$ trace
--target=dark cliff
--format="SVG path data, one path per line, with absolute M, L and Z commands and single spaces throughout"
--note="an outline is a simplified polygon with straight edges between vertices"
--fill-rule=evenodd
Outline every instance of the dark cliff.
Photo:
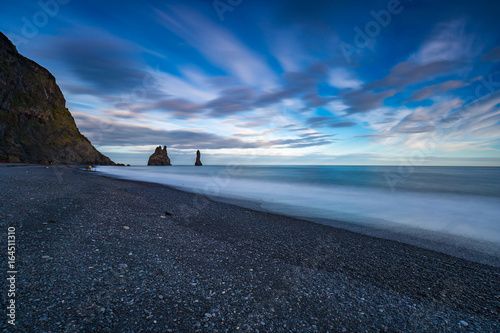
M 6 36 L 0 33 L 0 161 L 40 163 L 90 164 L 113 165 L 112 161 L 95 149 L 87 138 L 80 133 L 70 112 L 66 107 L 66 103 L 63 95 L 56 83 L 54 76 L 47 70 L 36 63 L 20 55 Z
M 148 166 L 170 166 L 171 164 L 170 158 L 168 156 L 167 152 L 167 148 L 165 145 L 162 151 L 161 145 L 155 149 L 155 151 L 150 157 L 148 161 Z

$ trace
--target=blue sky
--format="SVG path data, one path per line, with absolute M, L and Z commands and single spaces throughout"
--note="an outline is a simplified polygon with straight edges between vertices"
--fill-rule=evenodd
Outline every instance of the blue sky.
M 80 130 L 101 151 L 119 163 L 144 164 L 156 145 L 167 145 L 173 164 L 193 164 L 196 150 L 201 149 L 203 164 L 224 164 L 228 162 L 249 164 L 478 165 L 500 165 L 500 3 L 496 1 L 428 1 L 424 0 L 354 1 L 252 1 L 248 0 L 164 1 L 107 1 L 44 0 L 2 3 L 0 30 L 14 42 L 20 53 L 44 66 L 54 74 Z

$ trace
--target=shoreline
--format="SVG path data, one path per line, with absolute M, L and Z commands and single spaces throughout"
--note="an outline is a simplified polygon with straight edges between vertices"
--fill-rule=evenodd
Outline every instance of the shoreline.
M 56 167 L 62 171 L 61 182 L 51 166 L 31 166 L 0 167 L 3 228 L 17 226 L 19 242 L 19 305 L 18 321 L 21 327 L 45 330 L 74 329 L 111 331 L 115 330 L 232 331 L 238 329 L 245 331 L 374 331 L 395 330 L 418 331 L 495 331 L 499 329 L 500 269 L 402 243 L 369 236 L 315 223 L 248 209 L 211 200 L 202 201 L 202 210 L 193 209 L 196 195 L 157 184 L 111 178 L 93 173 L 85 173 L 66 166 Z M 44 254 L 53 259 L 42 261 Z
M 402 243 L 433 251 L 474 262 L 489 265 L 496 267 L 500 267 L 500 248 L 498 244 L 493 242 L 426 230 L 393 223 L 388 223 L 381 227 L 367 224 L 330 219 L 310 217 L 284 213 L 287 206 L 283 205 L 284 209 L 279 213 L 260 207 L 258 203 L 251 202 L 235 199 L 230 199 L 219 197 L 211 197 L 212 200 L 262 212 L 284 216 L 310 223 L 318 224 L 359 234 Z
M 109 178 L 142 183 L 149 183 L 208 198 L 220 202 L 257 211 L 284 216 L 304 221 L 333 227 L 383 239 L 395 241 L 446 254 L 479 263 L 500 267 L 500 245 L 492 241 L 462 236 L 444 232 L 429 230 L 384 220 L 366 219 L 362 222 L 348 221 L 309 216 L 300 214 L 302 208 L 284 204 L 279 205 L 274 202 L 271 209 L 266 202 L 257 202 L 249 200 L 202 194 L 159 182 L 129 178 L 118 175 L 98 172 L 98 175 Z

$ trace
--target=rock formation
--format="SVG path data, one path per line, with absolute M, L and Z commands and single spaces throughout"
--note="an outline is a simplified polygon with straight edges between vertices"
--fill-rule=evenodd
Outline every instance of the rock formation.
M 171 162 L 168 156 L 167 152 L 167 148 L 165 145 L 162 151 L 161 145 L 156 148 L 154 153 L 150 156 L 148 162 L 148 166 L 170 166 Z
M 201 161 L 200 156 L 201 155 L 199 150 L 197 150 L 196 156 L 197 154 L 196 159 L 195 166 L 201 166 L 203 165 Z
M 5 35 L 0 32 L 0 161 L 17 162 L 79 164 L 90 164 L 113 165 L 112 161 L 95 149 L 87 138 L 80 133 L 71 114 L 65 105 L 66 103 L 63 95 L 49 71 L 18 53 L 16 48 Z

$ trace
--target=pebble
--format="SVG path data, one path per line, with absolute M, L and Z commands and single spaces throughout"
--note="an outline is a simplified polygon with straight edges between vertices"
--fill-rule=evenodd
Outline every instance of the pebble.
M 54 259 L 53 258 L 47 255 L 45 255 L 40 258 L 43 260 L 49 261 Z
M 468 326 L 469 325 L 465 320 L 464 322 L 463 320 L 458 323 L 463 326 Z
M 127 226 L 123 226 L 124 231 L 125 230 L 129 230 L 131 228 Z

